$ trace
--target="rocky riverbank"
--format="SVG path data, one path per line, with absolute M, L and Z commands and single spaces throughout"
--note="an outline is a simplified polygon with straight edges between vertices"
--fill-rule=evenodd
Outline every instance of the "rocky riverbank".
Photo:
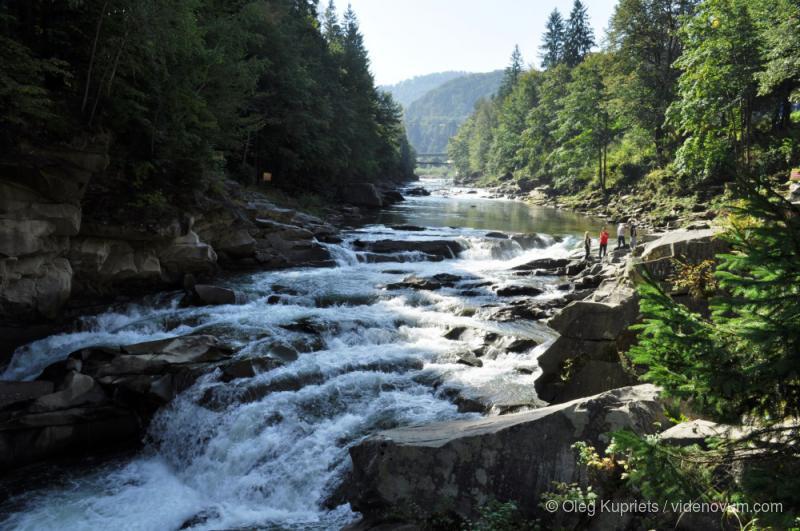
M 106 143 L 100 140 L 81 148 L 33 150 L 28 160 L 0 168 L 0 348 L 0 364 L 4 363 L 17 346 L 57 330 L 72 318 L 102 304 L 165 289 L 173 289 L 212 278 L 222 272 L 249 270 L 266 270 L 297 267 L 325 267 L 334 264 L 325 243 L 339 242 L 338 228 L 316 217 L 275 204 L 256 190 L 246 189 L 230 180 L 212 197 L 196 197 L 193 205 L 174 217 L 147 222 L 136 219 L 112 222 L 99 212 L 83 211 L 84 196 L 91 180 L 101 178 L 110 161 Z M 358 216 L 358 208 L 376 208 L 404 199 L 394 188 L 380 189 L 369 183 L 355 183 L 341 191 L 341 202 L 331 210 L 333 219 Z

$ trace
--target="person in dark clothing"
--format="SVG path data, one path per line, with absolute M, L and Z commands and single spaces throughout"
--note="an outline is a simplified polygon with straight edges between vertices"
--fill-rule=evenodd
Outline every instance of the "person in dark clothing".
M 589 260 L 591 248 L 591 238 L 588 231 L 586 231 L 584 237 L 584 243 L 585 255 L 584 260 L 587 261 Z

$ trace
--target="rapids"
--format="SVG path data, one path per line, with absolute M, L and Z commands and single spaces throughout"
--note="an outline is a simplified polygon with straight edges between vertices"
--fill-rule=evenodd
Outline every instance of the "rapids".
M 333 495 L 349 468 L 348 448 L 370 434 L 386 428 L 478 415 L 460 412 L 452 401 L 453 393 L 488 397 L 499 404 L 535 402 L 536 355 L 553 336 L 543 324 L 521 321 L 500 324 L 483 318 L 482 306 L 499 303 L 490 285 L 530 283 L 545 290 L 539 298 L 557 297 L 555 277 L 514 277 L 509 268 L 536 258 L 567 256 L 579 243 L 579 234 L 591 227 L 590 220 L 518 202 L 492 199 L 428 179 L 423 184 L 435 193 L 430 197 L 413 197 L 380 213 L 363 226 L 344 232 L 344 243 L 329 246 L 339 266 L 327 269 L 300 269 L 235 276 L 218 282 L 247 294 L 245 305 L 178 308 L 178 293 L 164 294 L 83 318 L 75 331 L 45 338 L 18 349 L 1 379 L 32 379 L 49 364 L 84 346 L 126 344 L 191 333 L 209 333 L 238 348 L 237 356 L 268 356 L 276 340 L 295 345 L 301 334 L 284 326 L 299 322 L 310 323 L 320 332 L 321 343 L 278 369 L 224 384 L 215 373 L 205 376 L 153 419 L 142 452 L 60 471 L 39 487 L 16 494 L 0 504 L 0 528 L 5 529 L 296 529 L 338 529 L 359 517 Z M 468 248 L 458 258 L 437 262 L 423 261 L 409 252 L 402 263 L 362 263 L 353 242 L 382 239 L 446 239 L 463 241 Z M 503 353 L 478 368 L 448 361 L 445 355 L 463 344 L 442 337 L 449 329 L 459 326 L 537 341 L 539 346 L 521 353 Z M 410 276 L 427 277 L 442 273 L 460 275 L 477 288 L 466 290 L 462 284 L 434 291 L 386 290 L 385 286 Z M 539 232 L 547 244 L 543 248 L 524 249 L 515 242 L 485 237 L 488 231 Z M 392 229 L 403 224 L 423 225 L 424 231 Z M 280 303 L 267 300 L 279 293 Z

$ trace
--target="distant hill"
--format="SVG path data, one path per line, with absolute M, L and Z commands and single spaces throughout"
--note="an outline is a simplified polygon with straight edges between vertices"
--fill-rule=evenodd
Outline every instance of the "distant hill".
M 418 153 L 445 153 L 449 139 L 456 134 L 459 127 L 473 111 L 475 103 L 481 98 L 488 97 L 494 94 L 501 84 L 504 72 L 498 70 L 493 72 L 485 73 L 467 74 L 449 81 L 429 91 L 406 107 L 405 120 L 409 141 Z
M 380 86 L 379 88 L 392 94 L 393 98 L 402 105 L 405 109 L 413 102 L 423 96 L 430 91 L 453 79 L 461 77 L 467 74 L 467 72 L 449 71 L 424 75 L 405 80 L 393 85 L 388 85 Z

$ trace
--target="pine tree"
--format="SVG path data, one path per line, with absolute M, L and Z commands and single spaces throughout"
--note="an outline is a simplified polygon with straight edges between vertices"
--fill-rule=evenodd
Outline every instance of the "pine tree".
M 328 4 L 322 15 L 322 25 L 321 30 L 328 43 L 331 44 L 335 43 L 341 39 L 342 33 L 342 29 L 339 23 L 334 0 L 329 0 Z
M 505 70 L 504 78 L 498 91 L 498 97 L 501 101 L 509 95 L 518 81 L 523 69 L 523 60 L 521 52 L 518 45 L 515 46 L 511 56 L 511 60 L 509 65 Z
M 554 9 L 548 19 L 546 26 L 546 31 L 543 40 L 542 46 L 540 47 L 542 60 L 542 68 L 550 68 L 562 62 L 564 58 L 564 53 L 565 27 L 563 17 L 557 9 Z
M 580 0 L 575 0 L 570 15 L 565 32 L 564 47 L 564 60 L 569 67 L 574 67 L 581 62 L 595 44 L 594 34 L 590 24 L 587 9 Z

